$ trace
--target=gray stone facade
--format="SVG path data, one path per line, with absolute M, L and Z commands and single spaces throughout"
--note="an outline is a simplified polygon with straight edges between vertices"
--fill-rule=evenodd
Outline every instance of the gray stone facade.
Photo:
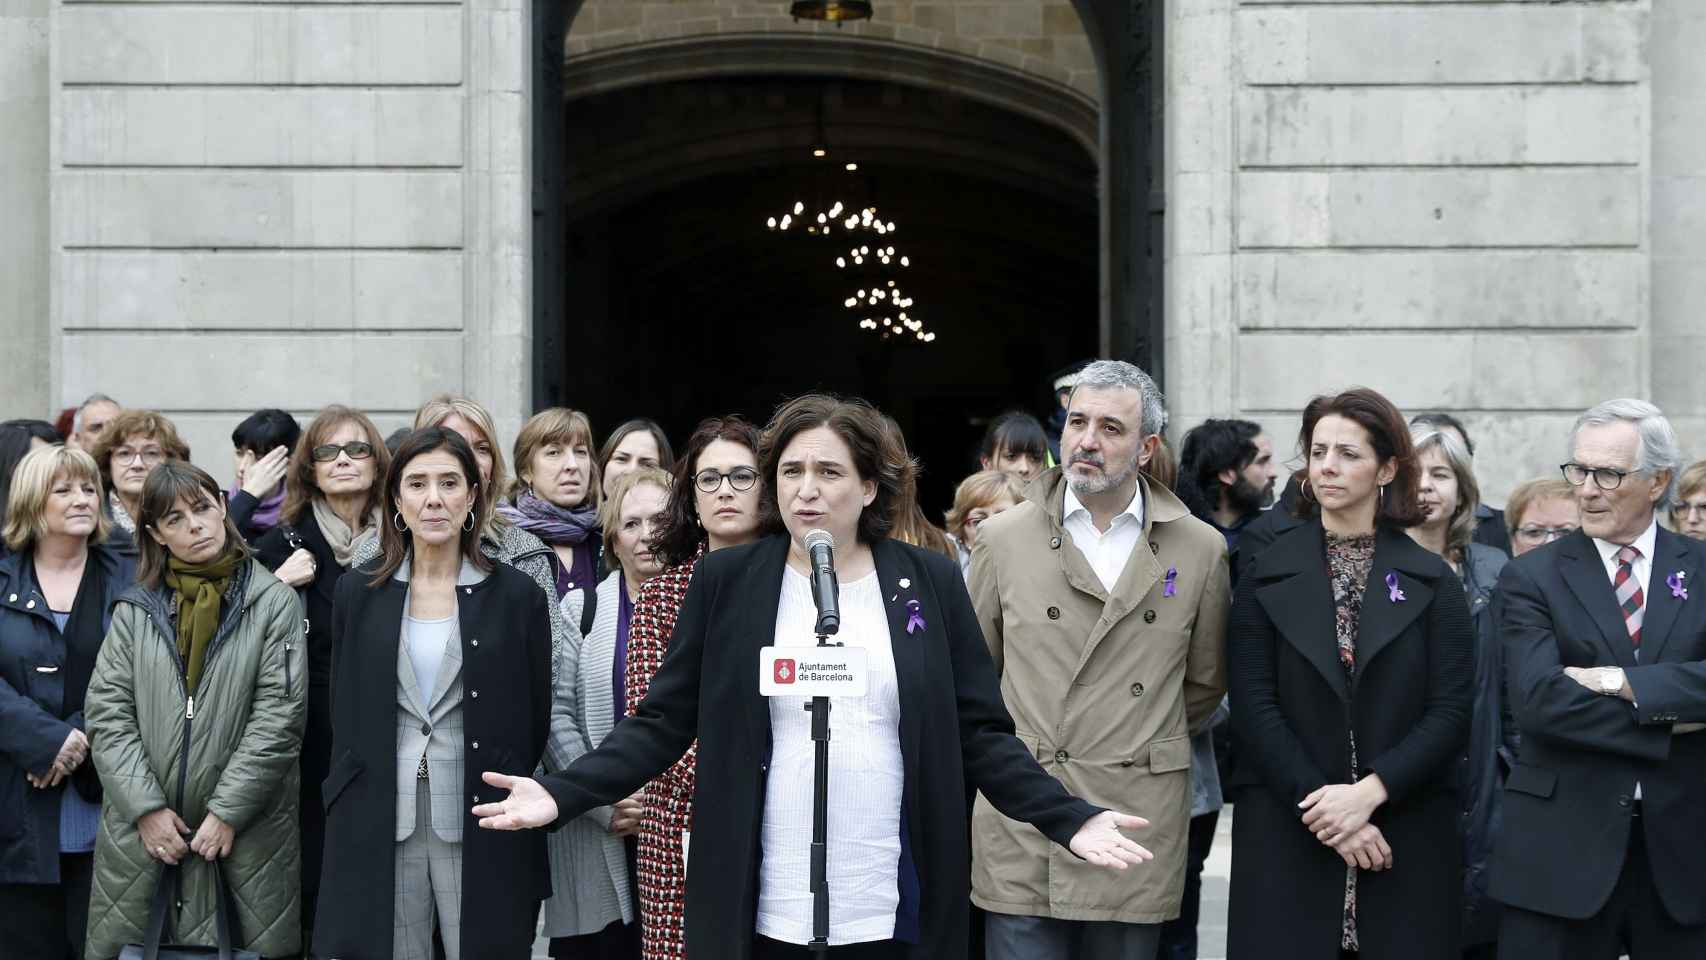
M 1706 238 L 1706 5 L 1692 0 L 1287 2 L 1283 0 L 1166 0 L 1166 367 L 1175 425 L 1234 414 L 1265 421 L 1289 450 L 1296 409 L 1314 392 L 1357 383 L 1379 387 L 1408 409 L 1447 408 L 1464 417 L 1482 447 L 1483 487 L 1495 502 L 1528 473 L 1560 460 L 1562 429 L 1581 407 L 1612 395 L 1650 396 L 1677 420 L 1691 454 L 1705 455 Z M 510 431 L 530 412 L 529 12 L 523 0 L 221 4 L 15 0 L 0 6 L 0 153 L 0 334 L 7 342 L 0 396 L 5 411 L 47 411 L 96 389 L 164 409 L 182 423 L 203 463 L 224 475 L 225 435 L 240 415 L 265 402 L 306 414 L 334 400 L 367 408 L 388 428 L 433 391 L 462 390 L 487 402 Z M 1021 79 L 1101 101 L 1104 80 L 1072 3 L 1059 0 L 878 0 L 879 19 L 845 35 L 991 62 Z M 587 0 L 568 36 L 569 58 L 706 34 L 809 33 L 834 44 L 836 29 L 790 23 L 782 0 Z

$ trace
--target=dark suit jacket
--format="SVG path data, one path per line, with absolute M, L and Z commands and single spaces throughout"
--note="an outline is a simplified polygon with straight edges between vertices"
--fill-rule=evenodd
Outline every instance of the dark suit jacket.
M 536 770 L 545 748 L 551 705 L 551 634 L 544 593 L 530 577 L 500 562 L 482 583 L 457 588 L 462 660 L 465 778 L 469 812 L 464 815 L 461 887 L 461 956 L 472 958 L 526 957 L 534 939 L 539 903 L 550 894 L 550 872 L 542 833 L 507 833 L 478 829 L 471 808 L 502 796 L 480 779 L 486 769 L 525 777 Z M 370 588 L 370 574 L 357 568 L 338 581 L 333 618 L 333 763 L 321 789 L 326 817 L 325 853 L 313 944 L 317 955 L 347 960 L 387 960 L 391 957 L 397 800 L 398 656 L 407 585 L 394 579 Z
M 746 545 L 705 555 L 686 594 L 666 658 L 634 715 L 620 722 L 597 750 L 583 756 L 561 774 L 541 781 L 557 802 L 561 823 L 630 794 L 679 758 L 696 735 L 699 739 L 692 856 L 689 860 L 685 914 L 688 954 L 698 960 L 735 960 L 752 956 L 766 778 L 771 748 L 769 705 L 758 693 L 759 649 L 773 643 L 777 608 L 789 540 L 777 535 Z M 902 822 L 913 858 L 901 860 L 900 885 L 917 884 L 920 936 L 907 955 L 921 960 L 965 956 L 969 904 L 968 782 L 1008 816 L 1032 824 L 1061 846 L 1099 809 L 1068 795 L 1014 736 L 1014 729 L 958 565 L 939 554 L 887 539 L 873 545 L 877 574 L 886 598 L 899 690 L 903 775 Z M 925 629 L 907 634 L 908 599 L 918 600 Z
M 1356 681 L 1349 682 L 1338 656 L 1333 602 L 1321 522 L 1306 520 L 1262 552 L 1247 570 L 1234 606 L 1229 655 L 1231 714 L 1245 752 L 1233 774 L 1240 789 L 1234 828 L 1228 956 L 1232 960 L 1314 960 L 1338 955 L 1346 867 L 1342 859 L 1303 827 L 1298 802 L 1324 784 L 1352 782 L 1349 733 L 1355 729 L 1360 776 L 1378 773 L 1390 796 L 1372 818 L 1394 851 L 1392 871 L 1360 874 L 1358 904 L 1360 941 L 1364 954 L 1389 960 L 1433 960 L 1456 955 L 1461 887 L 1456 764 L 1468 740 L 1472 699 L 1473 643 L 1468 608 L 1459 579 L 1442 561 L 1393 528 L 1380 530 L 1358 625 Z M 1385 579 L 1395 573 L 1404 599 L 1392 601 Z
M 1660 528 L 1657 535 L 1637 661 L 1603 561 L 1592 540 L 1580 531 L 1519 557 L 1503 569 L 1496 600 L 1505 648 L 1508 691 L 1522 739 L 1518 763 L 1507 779 L 1503 833 L 1494 852 L 1490 891 L 1494 897 L 1522 909 L 1579 920 L 1599 912 L 1616 886 L 1629 842 L 1633 794 L 1638 781 L 1643 795 L 1641 820 L 1655 884 L 1672 919 L 1687 925 L 1706 923 L 1706 886 L 1699 877 L 1706 860 L 1706 732 L 1674 735 L 1673 723 L 1706 721 L 1706 591 L 1698 583 L 1706 573 L 1706 546 Z M 1591 692 L 1562 673 L 1563 667 L 1622 666 L 1639 705 Z M 1675 596 L 1665 580 L 1680 571 L 1690 598 Z

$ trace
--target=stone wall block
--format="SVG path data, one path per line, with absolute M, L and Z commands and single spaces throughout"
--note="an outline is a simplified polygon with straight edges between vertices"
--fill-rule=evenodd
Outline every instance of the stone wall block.
M 464 158 L 460 91 L 445 89 L 410 89 L 294 88 L 226 90 L 122 87 L 118 88 L 70 88 L 61 93 L 61 162 L 73 166 L 389 166 L 459 166 Z
M 67 5 L 59 16 L 61 75 L 66 83 L 257 84 L 450 84 L 462 81 L 462 12 L 459 6 L 394 7 L 385 5 L 346 7 L 186 7 L 129 4 L 112 6 Z
M 289 409 L 314 409 L 334 397 L 359 409 L 410 410 L 436 390 L 461 389 L 461 334 L 349 334 L 73 333 L 63 336 L 65 391 L 77 397 L 99 390 L 121 397 L 145 397 L 159 409 L 206 410 L 213 404 L 241 406 L 244 397 Z M 227 432 L 241 418 L 239 414 L 228 421 Z M 305 370 L 318 371 L 318 377 L 303 376 Z
M 124 329 L 309 330 L 345 329 L 460 330 L 463 310 L 463 265 L 461 252 L 331 252 L 74 251 L 65 256 L 63 322 L 66 330 Z
M 1238 400 L 1243 409 L 1299 410 L 1311 396 L 1355 384 L 1371 384 L 1405 410 L 1528 410 L 1584 409 L 1608 397 L 1626 395 L 1639 389 L 1644 348 L 1641 339 L 1622 334 L 1423 333 L 1341 334 L 1324 337 L 1314 333 L 1257 333 L 1246 331 L 1238 337 Z
M 1645 260 L 1637 251 L 1593 251 L 1543 252 L 1449 251 L 1425 252 L 1248 252 L 1239 257 L 1239 324 L 1246 329 L 1403 330 L 1434 328 L 1535 329 L 1582 328 L 1637 329 L 1643 315 L 1642 288 Z
M 1653 181 L 1654 200 L 1652 213 L 1651 238 L 1654 249 L 1667 258 L 1685 257 L 1706 259 L 1706 176 L 1654 176 Z M 1703 305 L 1696 305 L 1695 312 L 1698 317 Z
M 1548 169 L 1495 169 L 1475 170 L 1350 170 L 1329 172 L 1248 172 L 1240 175 L 1240 241 L 1244 246 L 1437 247 L 1636 245 L 1641 241 L 1641 186 L 1639 172 L 1632 168 Z
M 252 246 L 451 247 L 462 244 L 462 177 L 459 173 L 302 171 L 220 172 L 110 172 L 72 171 L 61 174 L 61 241 L 69 246 L 238 247 Z
M 1259 84 L 1473 83 L 1602 82 L 1639 81 L 1644 71 L 1640 38 L 1644 29 L 1641 12 L 1630 5 L 1609 5 L 1492 3 L 1465 5 L 1321 5 L 1284 9 L 1248 5 L 1239 11 L 1240 46 L 1246 80 Z

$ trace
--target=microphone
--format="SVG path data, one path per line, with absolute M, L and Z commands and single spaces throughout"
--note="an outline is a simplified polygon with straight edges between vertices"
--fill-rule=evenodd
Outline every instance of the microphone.
M 807 533 L 803 541 L 809 557 L 813 598 L 818 612 L 816 631 L 819 635 L 835 635 L 839 628 L 838 589 L 833 557 L 834 539 L 830 532 L 820 529 L 813 529 Z

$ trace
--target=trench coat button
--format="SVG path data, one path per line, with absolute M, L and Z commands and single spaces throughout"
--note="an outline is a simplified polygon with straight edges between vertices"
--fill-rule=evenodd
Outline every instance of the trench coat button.
M 420 727 L 420 733 L 423 735 L 431 735 L 431 726 L 427 723 L 422 723 Z
M 471 745 L 473 750 L 479 750 L 479 741 L 473 741 Z
M 476 699 L 479 697 L 479 693 L 476 689 L 470 692 L 470 696 L 472 699 Z
M 1140 682 L 1136 682 L 1131 685 L 1131 694 L 1135 697 L 1141 697 L 1144 693 L 1144 685 Z
M 479 642 L 477 638 L 470 639 L 471 646 L 475 648 L 479 647 Z
M 1157 617 L 1156 612 L 1152 610 L 1146 610 L 1143 615 L 1143 619 L 1145 623 L 1154 623 Z
M 1059 620 L 1061 615 L 1059 608 L 1051 605 L 1046 611 L 1047 615 L 1050 620 Z
M 1069 755 L 1067 751 L 1063 749 L 1055 751 L 1055 760 L 1060 763 L 1066 763 L 1069 759 Z
M 17 602 L 17 594 L 14 594 L 9 595 L 8 602 Z
M 465 587 L 465 595 L 471 595 L 472 591 L 472 587 Z
M 27 609 L 33 609 L 36 604 L 33 599 L 28 601 L 25 605 Z
M 1059 537 L 1053 537 L 1050 541 L 1050 548 L 1058 550 L 1062 544 L 1062 539 Z

